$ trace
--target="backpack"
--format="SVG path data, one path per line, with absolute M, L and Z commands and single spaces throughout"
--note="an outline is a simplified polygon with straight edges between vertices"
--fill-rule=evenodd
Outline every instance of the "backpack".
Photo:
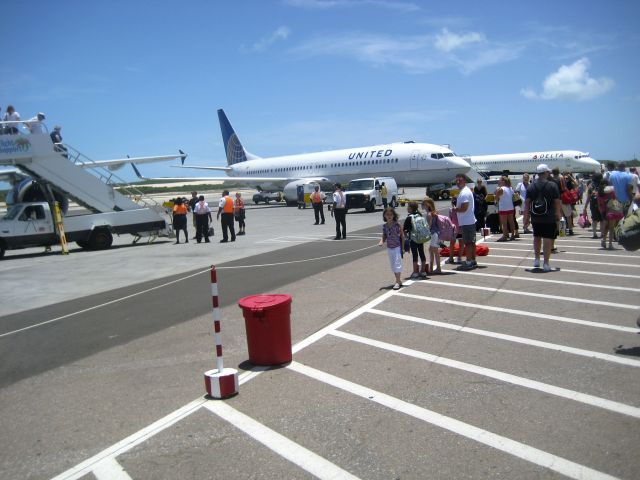
M 618 215 L 623 215 L 624 213 L 624 207 L 622 203 L 614 197 L 614 198 L 609 198 L 606 204 L 606 209 L 607 213 L 612 213 Z
M 455 226 L 451 221 L 449 217 L 442 215 L 437 214 L 437 224 L 439 232 L 439 240 L 446 241 L 450 241 L 456 238 L 456 231 Z
M 630 210 L 626 217 L 620 222 L 618 224 L 616 228 L 616 234 L 618 239 L 618 243 L 623 246 L 624 249 L 630 251 L 635 251 L 640 249 L 640 208 L 638 208 L 634 211 Z
M 537 194 L 536 198 L 532 199 L 530 203 L 530 211 L 531 215 L 536 216 L 544 216 L 548 214 L 549 208 L 548 203 L 546 198 L 543 194 L 546 183 L 539 191 L 536 185 Z
M 431 240 L 431 234 L 426 222 L 425 218 L 421 215 L 417 214 L 410 215 L 412 225 L 412 229 L 410 233 L 410 239 L 414 242 L 419 244 L 423 244 Z

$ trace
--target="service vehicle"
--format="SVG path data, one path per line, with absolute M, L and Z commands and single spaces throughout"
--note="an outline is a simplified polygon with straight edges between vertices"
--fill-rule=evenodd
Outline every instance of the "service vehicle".
M 362 178 L 351 180 L 348 185 L 346 191 L 346 209 L 364 208 L 368 212 L 373 212 L 378 207 L 383 206 L 382 197 L 380 191 L 383 182 L 387 188 L 387 199 L 388 205 L 394 207 L 398 205 L 398 189 L 396 181 L 393 177 L 371 177 L 367 178 Z
M 256 205 L 262 203 L 269 204 L 270 201 L 281 202 L 283 197 L 281 192 L 269 192 L 261 191 L 253 195 L 253 201 Z

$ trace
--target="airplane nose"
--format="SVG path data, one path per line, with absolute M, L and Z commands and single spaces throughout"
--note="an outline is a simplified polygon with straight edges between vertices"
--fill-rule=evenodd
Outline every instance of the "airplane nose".
M 587 157 L 587 158 L 580 159 L 584 165 L 591 170 L 596 173 L 601 171 L 601 163 L 596 160 L 590 157 Z
M 469 163 L 461 157 L 456 156 L 454 157 L 449 157 L 450 166 L 451 168 L 456 170 L 460 170 L 460 173 L 466 173 L 471 167 Z

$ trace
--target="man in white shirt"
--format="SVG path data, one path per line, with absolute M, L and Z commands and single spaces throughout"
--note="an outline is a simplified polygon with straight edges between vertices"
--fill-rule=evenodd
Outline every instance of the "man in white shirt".
M 464 174 L 458 174 L 455 181 L 460 192 L 457 197 L 456 205 L 453 209 L 457 216 L 459 226 L 461 230 L 462 240 L 465 247 L 467 261 L 457 269 L 462 270 L 470 270 L 478 267 L 475 257 L 475 252 L 476 232 L 475 228 L 476 220 L 474 213 L 474 199 L 472 191 L 466 184 L 466 178 Z
M 346 237 L 346 195 L 342 190 L 341 183 L 335 183 L 335 190 L 333 194 L 333 203 L 332 216 L 334 217 L 336 224 L 336 235 L 334 240 L 345 239 Z
M 46 118 L 43 112 L 39 112 L 36 116 L 30 119 L 25 122 L 27 127 L 32 134 L 45 133 L 44 123 L 43 125 L 42 121 Z

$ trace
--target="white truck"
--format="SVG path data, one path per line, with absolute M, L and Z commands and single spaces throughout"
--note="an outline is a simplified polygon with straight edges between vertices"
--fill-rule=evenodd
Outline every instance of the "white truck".
M 68 243 L 75 241 L 81 248 L 96 249 L 108 249 L 113 243 L 113 234 L 147 235 L 155 231 L 157 235 L 166 234 L 167 223 L 154 211 L 146 208 L 132 210 L 62 216 L 65 237 Z M 0 259 L 4 256 L 6 250 L 20 249 L 39 246 L 48 247 L 62 243 L 56 228 L 55 216 L 47 202 L 30 202 L 12 205 L 5 216 L 0 221 Z
M 378 207 L 383 206 L 381 191 L 381 187 L 384 182 L 387 189 L 387 199 L 388 205 L 394 207 L 398 205 L 398 189 L 395 179 L 391 177 L 370 177 L 351 180 L 347 186 L 346 195 L 347 199 L 346 204 L 347 209 L 363 208 L 368 212 L 373 212 Z

